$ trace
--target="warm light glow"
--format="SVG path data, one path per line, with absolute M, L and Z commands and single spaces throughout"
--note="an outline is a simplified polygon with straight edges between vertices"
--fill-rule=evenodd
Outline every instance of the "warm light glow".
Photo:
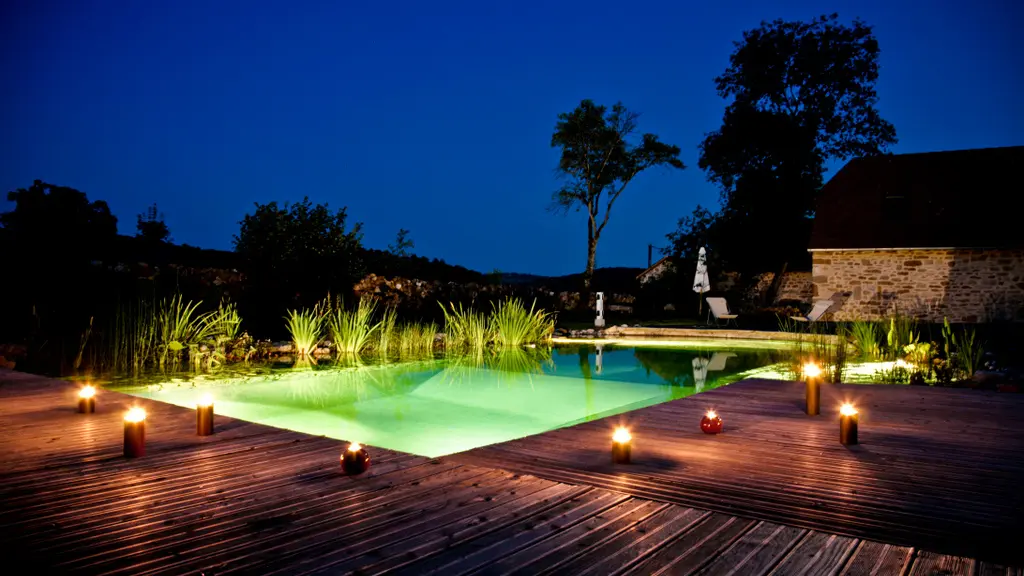
M 706 414 L 706 418 L 714 420 L 713 419 L 717 418 L 717 413 L 713 410 L 708 410 Z
M 821 370 L 819 366 L 812 362 L 804 365 L 803 368 L 803 374 L 810 378 L 818 378 L 821 374 Z
M 92 385 L 87 385 L 80 389 L 79 393 L 79 397 L 85 399 L 91 398 L 95 396 L 95 389 Z
M 631 441 L 631 435 L 628 429 L 621 427 L 614 432 L 612 440 L 616 443 L 624 444 Z
M 841 415 L 846 416 L 852 416 L 858 413 L 854 406 L 849 403 L 845 403 L 841 406 L 840 411 Z
M 349 445 L 348 450 L 352 452 L 357 452 L 361 450 L 362 448 L 360 444 L 355 442 L 354 442 Z
M 910 364 L 908 363 L 903 359 L 897 359 L 894 363 L 894 367 L 902 368 L 906 369 L 910 367 Z
M 208 407 L 213 405 L 214 401 L 212 395 L 207 393 L 202 395 L 199 400 L 197 404 L 198 407 Z
M 127 422 L 140 422 L 146 419 L 146 414 L 145 410 L 139 407 L 132 407 L 125 415 L 124 420 Z

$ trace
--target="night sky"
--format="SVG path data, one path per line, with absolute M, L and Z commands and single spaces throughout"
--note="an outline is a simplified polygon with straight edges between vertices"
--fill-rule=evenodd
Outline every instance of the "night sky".
M 35 178 L 77 188 L 110 204 L 122 233 L 134 233 L 135 215 L 157 201 L 176 242 L 229 250 L 239 219 L 258 202 L 302 199 L 348 207 L 351 218 L 365 223 L 365 244 L 384 249 L 400 227 L 410 229 L 417 253 L 476 269 L 561 274 L 581 271 L 586 257 L 585 224 L 581 215 L 558 216 L 545 211 L 556 184 L 557 151 L 548 145 L 557 114 L 574 108 L 583 97 L 610 104 L 618 100 L 642 114 L 639 127 L 681 147 L 687 171 L 654 170 L 639 177 L 616 205 L 598 249 L 598 266 L 645 266 L 647 244 L 665 245 L 665 234 L 698 203 L 716 203 L 717 191 L 697 167 L 697 146 L 703 134 L 718 127 L 725 103 L 715 94 L 713 78 L 725 69 L 733 41 L 764 19 L 806 19 L 836 11 L 845 21 L 858 16 L 873 25 L 881 46 L 880 110 L 898 129 L 897 153 L 1024 144 L 1024 34 L 1024 1 L 888 1 L 548 2 L 361 2 L 304 0 L 300 2 L 4 0 L 0 9 L 2 92 L 0 190 L 29 186 Z

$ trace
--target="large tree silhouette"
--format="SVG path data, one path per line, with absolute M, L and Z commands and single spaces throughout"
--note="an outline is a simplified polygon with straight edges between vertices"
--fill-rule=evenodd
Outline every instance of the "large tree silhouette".
M 695 259 L 694 246 L 709 245 L 709 255 L 733 269 L 744 271 L 774 270 L 786 262 L 807 260 L 806 250 L 815 201 L 822 186 L 825 161 L 884 153 L 896 140 L 895 128 L 881 117 L 876 107 L 879 47 L 870 26 L 859 20 L 845 26 L 835 14 L 806 22 L 774 21 L 745 32 L 730 58 L 730 66 L 715 80 L 719 95 L 729 101 L 719 129 L 706 135 L 700 146 L 700 165 L 709 180 L 720 186 L 720 211 L 711 214 L 701 205 L 669 237 L 673 244 L 671 250 L 684 259 Z

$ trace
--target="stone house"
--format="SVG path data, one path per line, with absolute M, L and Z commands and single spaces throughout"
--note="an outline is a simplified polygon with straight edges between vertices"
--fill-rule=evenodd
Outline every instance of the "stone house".
M 674 268 L 671 258 L 671 256 L 665 256 L 656 262 L 638 275 L 637 279 L 641 285 L 658 279 Z
M 881 319 L 895 310 L 925 321 L 940 322 L 947 316 L 951 322 L 1024 321 L 1024 231 L 1019 211 L 1013 207 L 1020 201 L 1022 186 L 1019 171 L 1024 165 L 1024 146 L 868 157 L 850 161 L 822 188 L 808 250 L 812 253 L 814 294 L 817 299 L 830 298 L 837 302 L 830 311 L 834 320 Z

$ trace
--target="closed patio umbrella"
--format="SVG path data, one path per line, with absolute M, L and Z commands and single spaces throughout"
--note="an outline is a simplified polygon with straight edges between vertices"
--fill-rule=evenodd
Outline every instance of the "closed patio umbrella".
M 693 285 L 693 290 L 698 293 L 699 309 L 698 316 L 702 311 L 702 299 L 700 295 L 707 292 L 711 289 L 707 268 L 705 247 L 701 247 L 699 251 L 695 277 Z

